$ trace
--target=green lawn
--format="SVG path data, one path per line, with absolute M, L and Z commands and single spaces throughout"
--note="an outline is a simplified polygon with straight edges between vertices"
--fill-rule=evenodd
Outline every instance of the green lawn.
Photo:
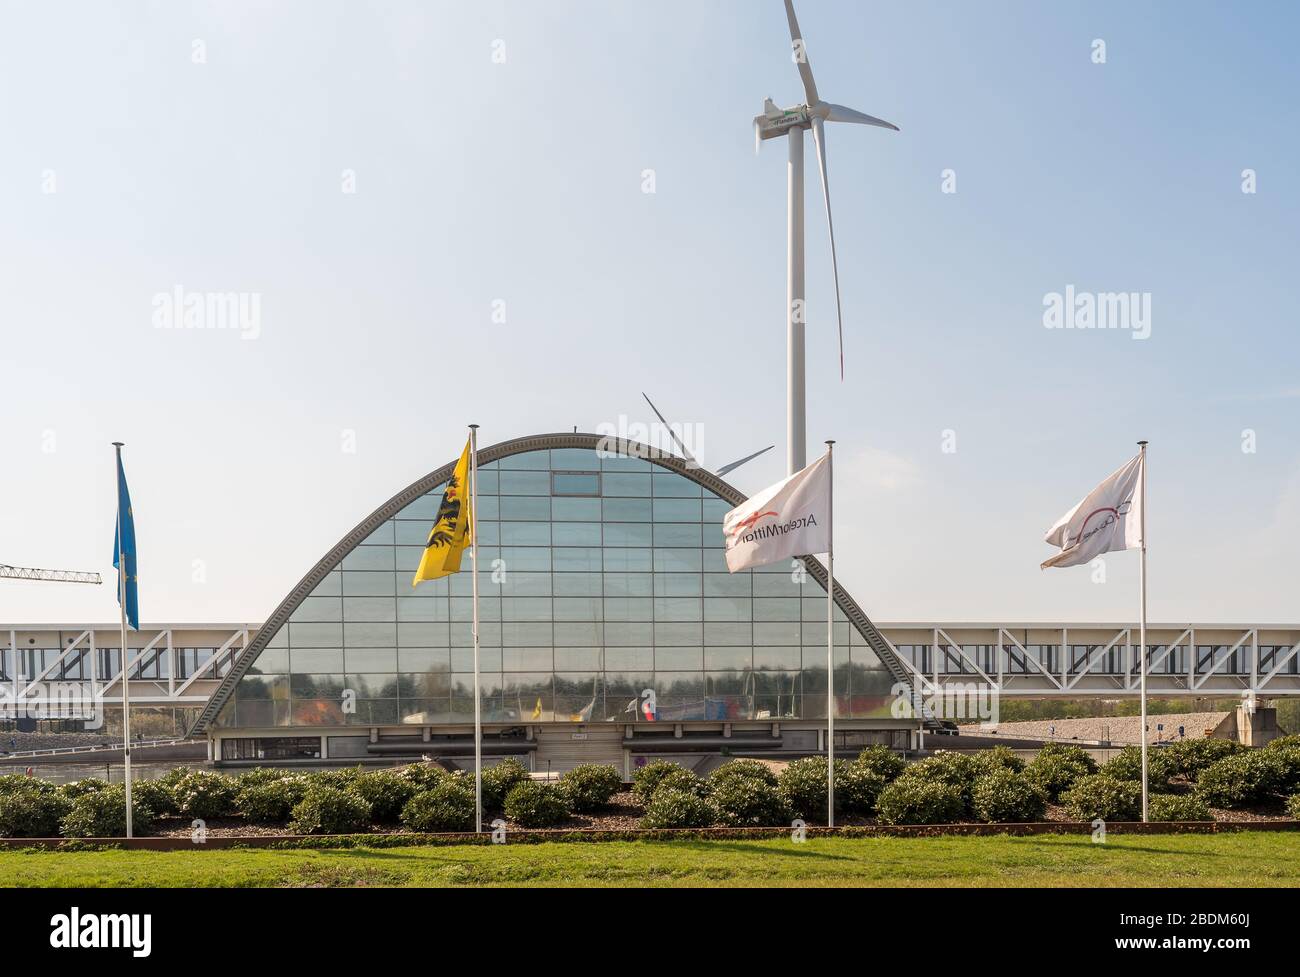
M 171 852 L 121 851 L 0 851 L 0 886 L 436 886 L 461 885 L 634 886 L 843 886 L 884 885 L 949 886 L 1300 886 L 1300 833 L 1243 833 L 1213 835 L 1112 836 L 1106 845 L 1093 844 L 1087 836 L 812 839 L 797 845 L 788 840 L 570 843 L 328 850 L 191 850 Z

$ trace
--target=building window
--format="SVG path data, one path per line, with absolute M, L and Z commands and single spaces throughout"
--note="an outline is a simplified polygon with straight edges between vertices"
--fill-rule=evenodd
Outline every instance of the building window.
M 598 472 L 565 472 L 557 471 L 552 473 L 552 496 L 576 496 L 597 497 L 601 496 L 601 478 Z
M 222 760 L 263 760 L 316 759 L 320 757 L 321 742 L 319 737 L 262 737 L 258 738 L 231 738 L 222 740 Z

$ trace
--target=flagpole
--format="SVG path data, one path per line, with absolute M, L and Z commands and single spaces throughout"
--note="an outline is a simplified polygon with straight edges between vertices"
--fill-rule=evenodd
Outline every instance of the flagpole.
M 479 608 L 479 589 L 477 551 L 478 538 L 477 515 L 477 424 L 470 424 L 470 501 L 471 555 L 473 567 L 472 592 L 472 629 L 473 639 L 475 752 L 475 833 L 482 833 L 482 735 L 480 669 Z
M 827 773 L 828 827 L 835 827 L 834 804 L 834 651 L 833 628 L 834 588 L 833 563 L 833 451 L 834 440 L 827 440 L 828 511 L 827 518 L 828 545 L 827 560 L 827 627 L 828 631 L 827 650 L 828 674 L 827 707 L 827 744 L 828 764 Z
M 129 677 L 129 651 L 127 641 L 126 583 L 127 571 L 124 548 L 121 482 L 122 477 L 121 454 L 122 442 L 112 442 L 116 452 L 116 468 L 115 475 L 117 495 L 118 584 L 120 613 L 120 644 L 122 663 L 123 733 L 124 751 L 125 815 L 126 839 L 133 839 L 131 767 Z
M 1140 650 L 1140 725 L 1142 780 L 1142 821 L 1148 822 L 1148 767 L 1146 678 L 1147 670 L 1146 631 L 1147 601 L 1146 570 L 1147 546 L 1145 528 L 1146 463 L 1147 440 L 1137 442 L 1140 447 L 1140 563 L 1139 572 L 1140 594 L 1139 646 Z

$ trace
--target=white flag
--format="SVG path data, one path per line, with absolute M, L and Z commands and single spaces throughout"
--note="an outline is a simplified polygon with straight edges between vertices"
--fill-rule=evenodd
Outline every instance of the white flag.
M 808 467 L 759 493 L 725 515 L 723 525 L 728 570 L 732 572 L 776 562 L 796 556 L 827 552 L 830 546 L 830 521 L 831 485 L 828 455 L 824 455 Z
M 1041 564 L 1041 568 L 1074 566 L 1087 563 L 1102 553 L 1141 547 L 1142 518 L 1142 455 L 1139 454 L 1110 476 L 1052 526 L 1045 538 L 1046 542 L 1061 549 L 1060 553 Z

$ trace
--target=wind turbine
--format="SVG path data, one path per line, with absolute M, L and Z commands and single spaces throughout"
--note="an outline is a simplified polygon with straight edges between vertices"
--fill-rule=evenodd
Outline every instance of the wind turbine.
M 830 208 L 824 125 L 828 121 L 874 126 L 898 131 L 898 126 L 842 105 L 822 101 L 819 96 L 791 0 L 784 0 L 795 60 L 804 88 L 806 103 L 790 109 L 779 109 L 770 98 L 765 99 L 763 114 L 754 119 L 756 148 L 765 140 L 784 136 L 788 138 L 789 158 L 787 173 L 788 207 L 788 274 L 787 331 L 788 353 L 787 456 L 790 475 L 806 466 L 805 436 L 806 421 L 804 308 L 805 304 L 803 132 L 811 128 L 816 148 L 829 229 L 839 328 L 840 372 L 844 376 L 842 314 L 832 217 Z

